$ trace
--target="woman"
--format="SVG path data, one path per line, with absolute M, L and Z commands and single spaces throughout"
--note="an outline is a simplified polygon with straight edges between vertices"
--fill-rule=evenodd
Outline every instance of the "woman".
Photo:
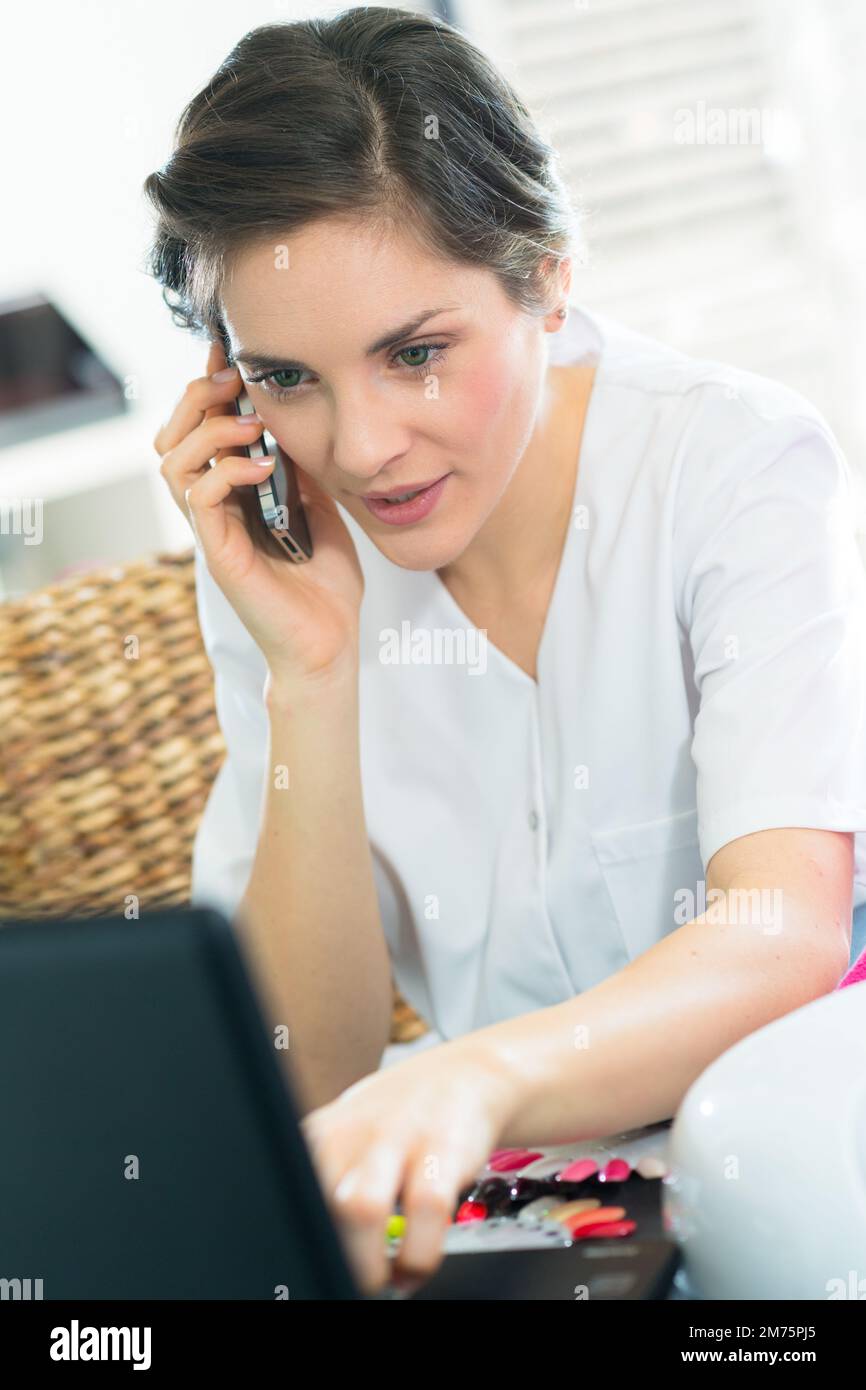
M 866 651 L 864 581 L 851 527 L 848 467 L 824 419 L 801 395 L 761 377 L 677 352 L 570 302 L 572 215 L 549 148 L 502 77 L 454 28 L 423 16 L 376 7 L 249 32 L 182 116 L 171 160 L 145 184 L 159 217 L 150 266 L 179 322 L 212 338 L 206 374 L 190 383 L 155 441 L 166 483 L 196 532 L 198 602 L 228 754 L 196 836 L 193 895 L 235 916 L 274 1023 L 288 1025 L 293 1078 L 304 1096 L 304 1128 L 361 1282 L 372 1291 L 387 1278 L 383 1226 L 399 1199 L 408 1222 L 398 1272 L 416 1279 L 433 1272 L 458 1193 L 496 1146 L 606 1135 L 671 1117 L 691 1083 L 714 1058 L 752 1030 L 834 988 L 848 965 L 852 903 L 866 898 L 862 845 L 866 822 Z M 297 465 L 316 553 L 300 567 L 251 543 L 237 494 L 263 474 L 242 452 L 263 422 Z M 434 1026 L 441 1044 L 380 1070 L 389 1027 L 391 969 L 403 994 Z M 241 425 L 230 409 L 243 381 L 262 420 Z M 371 499 L 422 489 L 414 505 Z

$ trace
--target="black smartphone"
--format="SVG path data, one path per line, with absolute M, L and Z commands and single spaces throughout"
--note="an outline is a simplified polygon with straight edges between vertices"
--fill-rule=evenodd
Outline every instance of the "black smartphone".
M 287 456 L 266 428 L 249 446 L 238 445 L 235 451 L 257 459 L 273 454 L 276 462 L 266 478 L 247 489 L 238 489 L 245 517 L 252 530 L 253 538 L 264 540 L 260 527 L 264 525 L 268 534 L 280 545 L 283 554 L 296 563 L 306 562 L 313 557 L 313 546 L 306 516 L 301 500 L 293 461 Z M 238 415 L 255 414 L 255 407 L 250 398 L 244 385 L 231 403 Z M 222 343 L 228 365 L 233 365 L 227 335 L 222 333 Z M 243 494 L 250 496 L 253 489 L 256 493 L 255 506 L 250 509 Z

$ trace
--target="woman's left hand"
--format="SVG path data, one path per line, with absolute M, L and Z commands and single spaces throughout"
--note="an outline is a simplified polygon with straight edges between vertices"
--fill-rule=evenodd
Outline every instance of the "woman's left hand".
M 452 1220 L 461 1189 L 484 1167 L 517 1103 L 516 1086 L 502 1063 L 483 1047 L 468 1039 L 455 1039 L 369 1075 L 348 1088 L 337 1099 L 308 1113 L 300 1122 L 325 1196 L 343 1238 L 350 1265 L 364 1293 L 375 1293 L 391 1280 L 403 1286 L 420 1283 L 434 1272 L 442 1259 L 443 1235 Z M 406 1227 L 397 1257 L 387 1256 L 386 1224 L 399 1199 Z

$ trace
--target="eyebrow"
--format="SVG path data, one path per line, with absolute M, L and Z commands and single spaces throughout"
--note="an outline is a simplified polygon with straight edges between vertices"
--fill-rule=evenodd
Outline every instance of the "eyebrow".
M 409 321 L 383 335 L 366 349 L 366 356 L 371 357 L 412 335 L 430 319 L 445 312 L 458 309 L 460 305 L 448 305 L 437 308 L 424 310 Z M 304 363 L 245 348 L 239 348 L 234 355 L 234 362 L 240 362 L 257 371 L 311 370 Z

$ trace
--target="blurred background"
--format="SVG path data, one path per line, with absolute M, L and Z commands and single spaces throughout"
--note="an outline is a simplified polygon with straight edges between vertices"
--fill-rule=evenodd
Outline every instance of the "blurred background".
M 573 297 L 677 346 L 775 377 L 803 392 L 822 410 L 853 465 L 860 544 L 866 559 L 866 93 L 866 7 L 861 0 L 456 0 L 399 7 L 439 13 L 464 29 L 514 82 L 555 147 L 583 220 Z M 143 264 L 151 227 L 140 184 L 169 155 L 174 125 L 184 105 L 245 31 L 260 24 L 338 11 L 346 6 L 251 0 L 242 7 L 220 0 L 44 1 L 4 13 L 6 59 L 0 99 L 7 189 L 0 238 L 0 598 L 9 598 L 80 570 L 192 545 L 192 536 L 161 479 L 152 439 L 188 380 L 205 370 L 206 347 L 175 326 Z

